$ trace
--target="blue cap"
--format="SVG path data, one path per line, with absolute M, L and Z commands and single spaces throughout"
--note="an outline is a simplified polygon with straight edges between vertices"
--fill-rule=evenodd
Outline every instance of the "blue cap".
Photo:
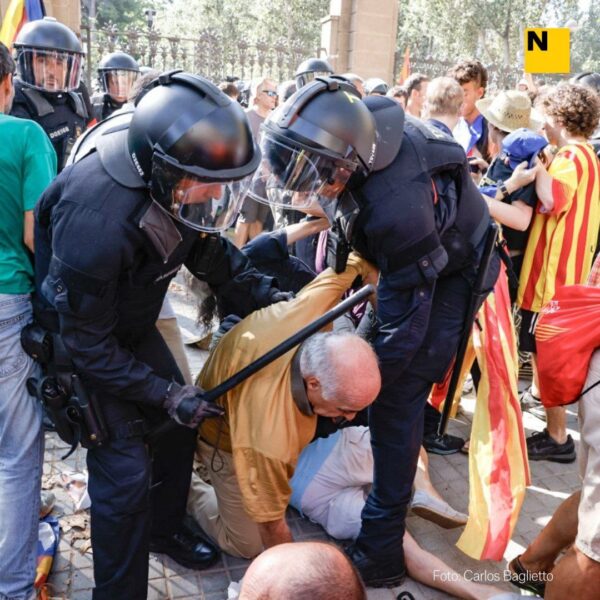
M 519 128 L 506 136 L 502 142 L 502 148 L 509 160 L 510 167 L 514 170 L 521 162 L 527 161 L 530 169 L 533 165 L 533 161 L 539 152 L 548 145 L 548 141 L 542 136 L 526 128 Z

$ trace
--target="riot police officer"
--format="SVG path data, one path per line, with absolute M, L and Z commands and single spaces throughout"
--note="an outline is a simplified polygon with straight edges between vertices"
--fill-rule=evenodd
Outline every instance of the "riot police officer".
M 338 255 L 351 245 L 379 267 L 381 274 L 377 292 L 377 330 L 374 343 L 382 373 L 382 391 L 368 412 L 375 466 L 374 484 L 362 515 L 362 530 L 355 544 L 347 550 L 368 586 L 398 586 L 405 574 L 402 546 L 406 515 L 423 435 L 423 410 L 433 383 L 442 380 L 456 352 L 465 323 L 478 267 L 491 224 L 489 213 L 476 187 L 472 183 L 464 150 L 450 137 L 403 113 L 402 107 L 387 97 L 373 96 L 360 103 L 355 88 L 334 77 L 318 79 L 298 92 L 264 122 L 262 143 L 263 161 L 254 178 L 265 177 L 268 195 L 262 200 L 312 211 L 319 204 L 329 217 L 338 241 L 332 264 L 339 269 L 344 266 Z M 495 256 L 484 289 L 492 289 L 500 264 Z M 378 134 L 376 152 L 372 148 L 374 125 L 363 115 L 369 109 L 372 114 Z M 251 192 L 258 196 L 258 187 L 251 185 Z
M 364 83 L 365 95 L 369 96 L 372 95 L 380 95 L 385 96 L 389 90 L 389 86 L 383 79 L 379 78 L 368 78 Z
M 317 77 L 332 75 L 334 72 L 332 67 L 325 59 L 317 58 L 309 58 L 302 62 L 298 67 L 294 76 L 296 83 L 297 89 L 299 89 L 311 82 Z
M 92 96 L 93 116 L 99 122 L 104 120 L 116 110 L 120 109 L 127 101 L 131 88 L 140 74 L 140 68 L 136 60 L 131 56 L 123 52 L 114 52 L 105 56 L 101 61 L 98 67 L 98 79 L 100 91 Z
M 59 172 L 64 168 L 67 158 L 76 139 L 85 129 L 91 119 L 89 100 L 87 92 L 82 90 L 81 76 L 83 52 L 79 39 L 69 28 L 50 17 L 45 18 L 27 23 L 21 30 L 14 43 L 16 53 L 17 73 L 15 80 L 15 98 L 11 112 L 13 116 L 30 119 L 39 123 L 48 135 L 57 154 Z
M 94 555 L 95 599 L 144 599 L 148 590 L 148 550 L 165 553 L 184 566 L 197 569 L 209 566 L 218 557 L 214 548 L 182 527 L 199 421 L 219 413 L 204 400 L 201 389 L 186 385 L 155 324 L 168 286 L 183 262 L 193 274 L 207 281 L 230 313 L 242 303 L 251 311 L 278 299 L 273 280 L 255 271 L 244 256 L 217 233 L 232 224 L 240 204 L 240 190 L 261 159 L 253 139 L 243 110 L 204 78 L 180 72 L 163 73 L 136 105 L 133 114 L 111 119 L 115 127 L 102 128 L 86 147 L 89 153 L 59 175 L 42 196 L 36 208 L 36 321 L 56 333 L 74 371 L 83 383 L 88 396 L 100 407 L 109 439 L 99 446 L 83 426 L 82 442 L 88 447 L 89 490 L 92 501 L 92 544 Z M 148 430 L 171 416 L 180 425 L 147 448 L 144 437 Z

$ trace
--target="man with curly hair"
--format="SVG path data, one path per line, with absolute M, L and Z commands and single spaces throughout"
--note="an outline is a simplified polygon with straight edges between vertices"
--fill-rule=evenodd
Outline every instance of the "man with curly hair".
M 550 143 L 559 149 L 547 172 L 539 161 L 535 167 L 536 189 L 540 204 L 534 218 L 521 272 L 518 300 L 522 313 L 520 340 L 520 350 L 532 352 L 534 371 L 534 381 L 530 393 L 534 400 L 539 395 L 534 331 L 537 318 L 543 306 L 551 301 L 559 287 L 584 283 L 591 269 L 600 223 L 600 167 L 592 146 L 588 141 L 598 124 L 600 116 L 600 99 L 594 93 L 580 85 L 561 84 L 540 97 L 536 106 L 545 118 L 544 133 Z M 527 440 L 529 459 L 534 460 L 546 460 L 565 463 L 573 462 L 576 458 L 573 440 L 566 432 L 566 415 L 564 407 L 546 408 L 547 428 L 541 433 L 534 434 Z

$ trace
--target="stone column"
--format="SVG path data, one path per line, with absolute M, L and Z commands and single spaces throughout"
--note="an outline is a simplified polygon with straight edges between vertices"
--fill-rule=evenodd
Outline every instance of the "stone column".
M 80 33 L 81 15 L 81 9 L 79 0 L 46 0 L 44 2 L 48 16 L 52 16 L 62 23 L 66 25 L 78 34 Z
M 351 71 L 365 78 L 380 77 L 392 85 L 394 81 L 394 61 L 396 46 L 398 19 L 398 9 L 397 0 L 331 0 L 330 15 L 322 20 L 322 36 L 321 45 L 326 51 L 334 69 L 338 72 Z

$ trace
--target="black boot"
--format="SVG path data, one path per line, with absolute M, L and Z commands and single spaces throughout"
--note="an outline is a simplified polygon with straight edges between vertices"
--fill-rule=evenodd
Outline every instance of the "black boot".
M 366 586 L 369 587 L 382 588 L 380 587 L 390 588 L 398 586 L 402 584 L 406 576 L 406 570 L 403 552 L 400 557 L 390 561 L 385 561 L 381 559 L 371 558 L 355 543 L 345 548 L 345 552 L 359 572 Z
M 219 558 L 220 552 L 213 544 L 202 537 L 195 534 L 185 527 L 183 527 L 169 538 L 153 538 L 150 543 L 150 551 L 154 553 L 161 553 L 167 555 L 179 564 L 187 568 L 197 570 L 201 570 L 211 567 Z

